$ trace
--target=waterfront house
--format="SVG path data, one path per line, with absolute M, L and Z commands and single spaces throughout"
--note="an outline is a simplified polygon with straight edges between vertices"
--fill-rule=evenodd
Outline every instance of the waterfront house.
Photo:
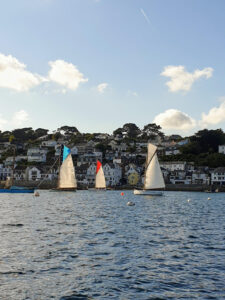
M 170 173 L 169 178 L 170 183 L 175 184 L 191 184 L 192 182 L 192 174 L 189 172 L 187 172 L 183 170 L 175 170 Z
M 103 169 L 107 186 L 113 186 L 118 185 L 122 177 L 122 168 L 117 164 L 109 163 L 107 163 L 103 165 Z M 86 175 L 87 181 L 88 181 L 90 186 L 93 186 L 95 182 L 96 166 L 97 165 L 93 163 L 88 167 L 87 172 L 87 177 Z
M 6 180 L 7 177 L 11 177 L 12 173 L 12 168 L 4 166 L 3 164 L 0 164 L 0 180 Z
M 210 180 L 211 178 L 210 174 L 203 169 L 198 168 L 200 169 L 194 171 L 192 174 L 192 184 L 208 185 L 210 184 Z
M 57 177 L 57 171 L 53 169 L 50 169 L 44 166 L 45 167 L 42 167 L 30 166 L 26 168 L 25 175 L 25 179 L 29 181 L 50 180 L 50 181 L 56 179 Z
M 216 169 L 212 171 L 211 176 L 211 184 L 220 185 L 225 185 L 225 167 L 220 167 L 216 168 Z
M 103 170 L 105 175 L 106 185 L 109 186 L 113 186 L 118 185 L 122 177 L 122 168 L 117 164 L 110 163 L 106 163 L 103 167 Z

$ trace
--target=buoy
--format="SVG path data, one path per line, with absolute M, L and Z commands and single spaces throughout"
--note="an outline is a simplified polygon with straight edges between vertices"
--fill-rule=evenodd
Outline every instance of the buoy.
M 187 199 L 187 202 L 190 202 L 191 199 Z
M 37 191 L 35 191 L 34 194 L 35 198 L 36 197 L 40 196 L 39 192 Z
M 124 192 L 121 192 L 121 196 L 124 196 Z
M 128 201 L 127 204 L 127 206 L 134 206 L 136 204 L 134 202 Z
M 208 200 L 211 200 L 210 196 L 209 198 L 208 196 Z

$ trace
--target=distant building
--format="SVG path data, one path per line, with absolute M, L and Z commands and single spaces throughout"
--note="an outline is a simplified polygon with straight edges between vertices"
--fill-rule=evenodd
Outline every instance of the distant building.
M 225 167 L 219 167 L 214 170 L 213 171 L 211 174 L 211 184 L 221 185 L 225 185 Z
M 12 168 L 8 167 L 4 167 L 4 165 L 2 164 L 0 164 L 0 180 L 6 180 L 7 177 L 11 177 L 12 175 Z
M 57 178 L 57 174 L 54 169 L 50 170 L 46 167 L 42 167 L 30 166 L 31 167 L 27 167 L 25 173 L 25 179 L 29 181 L 49 180 L 53 180 Z
M 29 148 L 27 152 L 28 162 L 46 162 L 46 156 L 48 151 L 47 149 L 35 148 Z
M 165 149 L 165 155 L 167 156 L 180 154 L 180 150 L 176 147 L 169 147 Z
M 189 172 L 188 172 L 181 170 L 177 170 L 172 172 L 171 173 L 169 177 L 170 183 L 175 184 L 191 184 L 192 182 L 192 174 Z
M 103 169 L 105 177 L 106 182 L 106 186 L 114 186 L 119 184 L 120 180 L 122 177 L 122 170 L 120 166 L 118 164 L 106 163 L 107 164 L 103 165 Z M 87 171 L 87 175 L 86 177 L 88 182 L 90 186 L 93 186 L 95 182 L 96 168 L 96 164 L 92 163 L 88 168 Z
M 199 184 L 208 185 L 210 184 L 210 180 L 211 178 L 210 174 L 202 170 L 195 170 L 192 174 L 192 184 Z
M 225 154 L 225 145 L 219 145 L 218 150 L 219 153 Z
M 42 141 L 41 145 L 45 147 L 52 148 L 50 147 L 55 147 L 57 144 L 57 142 L 53 140 L 49 140 L 45 141 Z

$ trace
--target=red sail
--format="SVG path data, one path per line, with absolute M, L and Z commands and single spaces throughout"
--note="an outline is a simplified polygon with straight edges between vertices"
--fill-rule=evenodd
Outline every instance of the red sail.
M 102 165 L 100 161 L 98 160 L 97 159 L 97 163 L 96 174 L 97 174 Z

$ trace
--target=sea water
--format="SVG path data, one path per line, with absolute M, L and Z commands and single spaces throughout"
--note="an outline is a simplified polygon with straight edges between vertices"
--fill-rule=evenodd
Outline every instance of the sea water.
M 213 194 L 181 192 L 165 192 L 163 197 L 134 196 L 131 191 L 124 191 L 124 197 L 120 191 L 77 191 L 76 193 L 40 191 L 40 198 L 28 194 L 0 195 L 0 299 L 13 300 L 32 299 L 39 300 L 58 299 L 62 300 L 91 299 L 225 299 L 225 194 L 221 193 Z M 134 202 L 135 206 L 127 206 L 128 201 Z

